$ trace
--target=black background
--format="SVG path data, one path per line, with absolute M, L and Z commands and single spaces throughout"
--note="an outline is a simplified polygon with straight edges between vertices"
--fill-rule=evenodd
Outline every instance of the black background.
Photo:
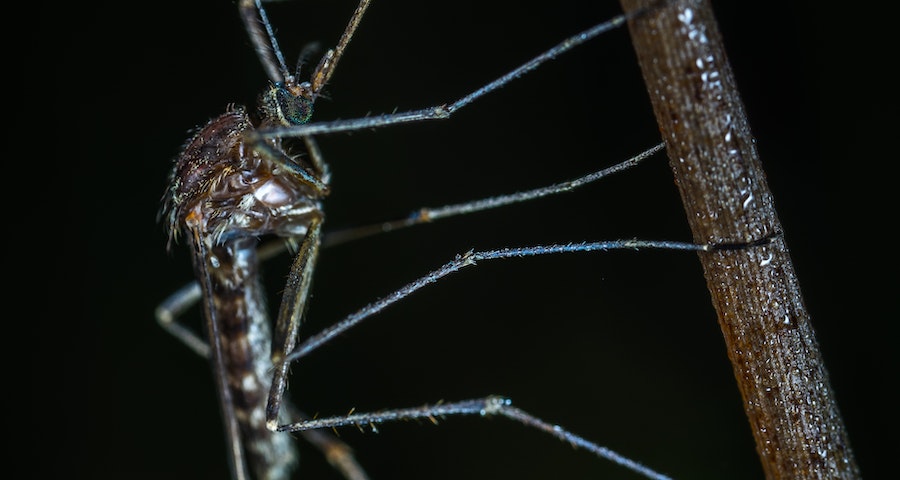
M 51 281 L 75 282 L 81 294 L 81 320 L 58 315 L 55 335 L 65 342 L 53 370 L 35 365 L 35 393 L 62 415 L 55 431 L 36 430 L 35 445 L 57 445 L 62 464 L 83 478 L 227 478 L 222 431 L 209 366 L 159 328 L 152 315 L 157 303 L 193 277 L 185 247 L 166 253 L 164 229 L 154 221 L 171 162 L 190 129 L 219 114 L 229 102 L 252 104 L 266 80 L 231 2 L 197 1 L 189 5 L 89 3 L 64 23 L 72 33 L 38 22 L 34 32 L 59 39 L 48 68 L 61 67 L 53 92 L 67 92 L 59 107 L 73 106 L 79 169 L 66 157 L 53 171 L 70 181 L 65 208 L 88 255 L 57 262 Z M 618 252 L 488 262 L 450 277 L 391 308 L 294 366 L 289 389 L 301 409 L 326 415 L 503 394 L 518 406 L 676 478 L 761 478 L 762 474 L 699 264 L 692 253 Z M 885 173 L 872 167 L 869 106 L 857 97 L 869 87 L 865 64 L 853 54 L 862 41 L 851 13 L 812 2 L 714 2 L 728 53 L 740 87 L 831 380 L 863 473 L 878 472 L 874 425 L 886 403 L 877 328 L 890 320 L 873 273 L 888 267 L 878 248 L 859 243 L 885 234 L 872 221 L 885 207 L 869 180 Z M 323 137 L 319 142 L 333 172 L 333 193 L 325 205 L 329 231 L 400 217 L 422 206 L 437 206 L 555 183 L 613 164 L 658 142 L 659 137 L 627 33 L 623 28 L 587 44 L 443 121 Z M 619 13 L 617 2 L 560 1 L 527 7 L 521 2 L 429 2 L 376 0 L 317 108 L 315 119 L 326 120 L 425 107 L 455 100 L 570 35 Z M 668 166 L 661 155 L 635 170 L 569 194 L 391 233 L 323 251 L 304 334 L 311 334 L 470 249 L 630 237 L 687 240 L 690 236 Z M 503 419 L 448 418 L 439 425 L 385 424 L 378 434 L 340 431 L 374 479 L 431 478 L 633 478 L 631 472 Z M 288 60 L 309 40 L 333 45 L 354 7 L 354 1 L 276 3 L 268 9 Z M 338 478 L 320 456 L 304 444 L 302 478 Z M 275 301 L 286 263 L 282 258 L 266 268 Z

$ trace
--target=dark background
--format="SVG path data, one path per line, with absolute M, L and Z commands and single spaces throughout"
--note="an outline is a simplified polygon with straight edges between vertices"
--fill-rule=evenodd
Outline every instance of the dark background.
M 165 234 L 155 217 L 171 162 L 189 131 L 234 103 L 253 104 L 266 79 L 249 46 L 233 2 L 196 1 L 189 5 L 91 2 L 62 24 L 37 23 L 35 33 L 57 36 L 62 58 L 51 56 L 59 113 L 74 121 L 81 168 L 54 165 L 55 174 L 70 180 L 64 209 L 87 256 L 54 264 L 51 282 L 75 282 L 81 305 L 80 321 L 59 315 L 53 338 L 62 341 L 54 370 L 35 365 L 36 394 L 59 413 L 55 431 L 39 430 L 35 439 L 58 446 L 62 463 L 39 461 L 39 467 L 63 466 L 84 478 L 224 479 L 227 475 L 221 423 L 208 364 L 157 327 L 152 312 L 161 300 L 193 277 L 184 245 L 167 254 Z M 326 415 L 503 394 L 522 408 L 676 478 L 760 478 L 762 474 L 699 264 L 693 254 L 669 252 L 617 252 L 487 262 L 431 286 L 331 343 L 294 367 L 289 388 L 301 409 Z M 885 234 L 876 222 L 886 208 L 870 178 L 886 174 L 873 166 L 870 105 L 858 97 L 869 89 L 869 73 L 853 52 L 864 41 L 852 13 L 813 2 L 714 2 L 721 29 L 746 106 L 833 387 L 864 475 L 879 471 L 874 425 L 886 403 L 887 368 L 879 359 L 879 329 L 890 320 L 874 272 L 891 269 L 879 247 L 864 243 Z M 413 210 L 541 186 L 579 176 L 627 158 L 660 139 L 626 29 L 596 39 L 443 121 L 325 137 L 319 142 L 333 172 L 333 193 L 326 204 L 328 230 L 404 217 Z M 326 120 L 425 107 L 455 100 L 557 42 L 618 13 L 618 2 L 560 1 L 528 7 L 520 2 L 429 2 L 376 0 L 317 108 L 315 119 Z M 325 250 L 321 255 L 304 335 L 313 333 L 470 249 L 630 237 L 684 240 L 691 238 L 668 167 L 661 155 L 633 171 L 569 194 L 409 229 Z M 390 424 L 377 434 L 341 431 L 373 478 L 633 478 L 628 471 L 504 419 L 448 418 L 439 425 Z M 355 5 L 353 1 L 298 1 L 268 8 L 289 63 L 309 40 L 333 45 Z M 337 478 L 320 456 L 303 444 L 303 478 Z M 287 270 L 282 258 L 264 271 L 275 294 Z M 200 319 L 196 309 L 186 316 L 192 326 Z

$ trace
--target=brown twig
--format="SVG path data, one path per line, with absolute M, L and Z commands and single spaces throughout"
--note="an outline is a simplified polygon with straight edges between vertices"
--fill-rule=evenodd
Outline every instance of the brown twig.
M 773 238 L 771 243 L 745 249 L 702 253 L 700 258 L 767 479 L 833 478 L 852 479 L 860 476 L 799 287 L 742 102 L 725 53 L 709 0 L 671 1 L 629 21 L 629 30 L 696 243 L 735 244 Z M 625 12 L 654 6 L 654 0 L 621 0 Z

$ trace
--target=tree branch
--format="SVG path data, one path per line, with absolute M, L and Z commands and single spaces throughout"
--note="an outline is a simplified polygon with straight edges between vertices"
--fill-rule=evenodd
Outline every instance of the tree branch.
M 766 477 L 772 479 L 831 478 L 852 479 L 860 476 L 799 287 L 742 102 L 708 0 L 673 1 L 629 21 L 629 29 L 695 241 L 714 244 L 750 242 L 774 236 L 774 242 L 753 248 L 699 254 Z M 651 0 L 621 0 L 625 12 L 650 7 L 657 3 Z

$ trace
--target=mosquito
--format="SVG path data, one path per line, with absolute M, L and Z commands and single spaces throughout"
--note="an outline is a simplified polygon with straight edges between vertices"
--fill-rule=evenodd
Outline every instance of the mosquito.
M 297 454 L 290 432 L 297 432 L 319 449 L 348 480 L 368 478 L 346 445 L 326 430 L 346 426 L 373 429 L 382 422 L 419 419 L 431 420 L 456 415 L 502 416 L 547 433 L 650 478 L 667 477 L 557 425 L 553 425 L 511 405 L 510 399 L 494 396 L 406 408 L 310 419 L 285 400 L 288 366 L 320 346 L 414 292 L 464 268 L 493 259 L 616 249 L 664 249 L 706 251 L 736 246 L 711 246 L 677 242 L 627 240 L 515 248 L 468 252 L 299 343 L 299 332 L 309 300 L 309 293 L 318 254 L 323 245 L 323 202 L 329 192 L 330 171 L 313 136 L 444 118 L 581 43 L 624 24 L 631 14 L 624 14 L 571 37 L 505 75 L 454 102 L 425 109 L 345 120 L 309 124 L 315 102 L 329 81 L 371 2 L 361 0 L 335 47 L 326 51 L 305 82 L 300 80 L 302 60 L 295 71 L 289 71 L 260 0 L 240 0 L 239 13 L 270 83 L 260 96 L 257 112 L 236 105 L 204 125 L 187 141 L 174 164 L 159 216 L 169 229 L 168 249 L 183 236 L 191 251 L 197 281 L 174 293 L 157 308 L 157 319 L 165 329 L 212 363 L 226 433 L 230 468 L 234 479 L 286 479 L 296 470 Z M 437 208 L 422 208 L 407 218 L 351 230 L 347 235 L 328 237 L 332 244 L 382 232 L 565 192 L 633 166 L 663 149 L 660 144 L 612 167 L 576 179 L 538 189 Z M 267 316 L 263 287 L 259 279 L 259 263 L 287 244 L 295 253 L 274 325 Z M 204 335 L 199 335 L 175 320 L 199 300 L 206 322 Z M 282 240 L 271 245 L 260 241 L 271 238 Z M 312 54 L 307 48 L 300 59 Z

